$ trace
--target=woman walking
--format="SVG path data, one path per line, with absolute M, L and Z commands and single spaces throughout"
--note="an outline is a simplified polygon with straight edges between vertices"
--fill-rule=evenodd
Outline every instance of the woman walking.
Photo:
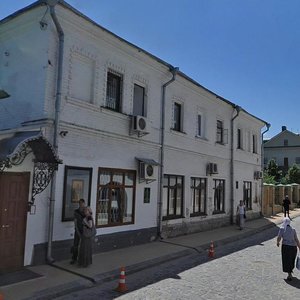
M 288 274 L 287 280 L 290 281 L 292 280 L 292 273 L 295 266 L 295 261 L 297 253 L 297 245 L 300 251 L 300 243 L 298 239 L 296 231 L 290 224 L 290 219 L 286 217 L 287 218 L 284 218 L 282 226 L 279 231 L 277 239 L 277 244 L 278 248 L 282 239 L 282 246 L 281 250 L 282 258 L 282 264 L 283 272 L 289 273 Z
M 238 220 L 239 228 L 241 231 L 244 227 L 244 226 L 246 215 L 246 208 L 244 204 L 243 200 L 240 200 L 240 202 L 238 206 L 237 207 L 237 214 L 236 212 Z

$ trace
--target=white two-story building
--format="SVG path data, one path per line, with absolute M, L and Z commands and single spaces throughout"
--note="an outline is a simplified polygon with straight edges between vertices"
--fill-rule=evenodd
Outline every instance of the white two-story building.
M 45 1 L 36 2 L 0 21 L 0 86 L 2 94 L 0 109 L 0 210 L 1 217 L 0 238 L 0 256 L 4 263 L 1 270 L 12 270 L 24 265 L 35 264 L 69 257 L 74 232 L 73 213 L 80 198 L 84 198 L 93 211 L 97 232 L 94 251 L 104 251 L 154 240 L 159 236 L 169 237 L 208 229 L 233 222 L 239 200 L 243 199 L 247 206 L 249 218 L 259 217 L 261 210 L 261 132 L 266 122 L 248 113 L 240 107 L 208 90 L 173 66 L 103 28 L 63 1 Z

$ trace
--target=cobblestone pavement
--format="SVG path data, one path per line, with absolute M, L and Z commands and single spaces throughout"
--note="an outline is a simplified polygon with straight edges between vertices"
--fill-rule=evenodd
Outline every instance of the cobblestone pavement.
M 285 280 L 287 274 L 282 272 L 280 249 L 276 245 L 277 228 L 272 228 L 244 239 L 215 248 L 216 258 L 212 260 L 208 260 L 206 251 L 198 253 L 150 268 L 126 277 L 126 282 L 129 292 L 122 294 L 115 292 L 118 282 L 111 282 L 58 298 L 62 300 L 79 299 L 91 300 L 96 299 L 145 300 L 166 299 L 211 299 L 215 300 L 264 299 L 300 299 L 300 271 L 294 269 L 294 278 L 291 283 Z M 291 221 L 300 238 L 300 218 Z

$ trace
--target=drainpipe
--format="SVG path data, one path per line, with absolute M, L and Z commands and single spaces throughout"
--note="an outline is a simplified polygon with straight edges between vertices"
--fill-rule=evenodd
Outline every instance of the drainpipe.
M 264 134 L 270 130 L 271 124 L 267 123 L 265 123 L 266 127 L 266 130 L 262 132 L 261 137 L 261 169 L 262 173 L 264 169 L 264 153 L 263 138 Z M 262 215 L 262 208 L 263 192 L 263 177 L 261 180 L 261 189 L 260 193 L 261 195 L 260 200 L 261 210 L 260 214 Z
M 163 211 L 162 213 L 163 205 L 163 185 L 164 163 L 164 152 L 165 146 L 164 142 L 165 138 L 165 103 L 166 91 L 166 87 L 170 84 L 176 79 L 176 75 L 179 69 L 178 67 L 173 67 L 169 70 L 172 74 L 172 78 L 162 86 L 162 92 L 161 113 L 161 141 L 160 162 L 160 170 L 159 181 L 158 210 L 158 235 L 161 239 L 162 227 L 162 217 Z
M 231 120 L 231 132 L 230 136 L 231 142 L 231 149 L 230 168 L 230 177 L 231 187 L 230 194 L 231 204 L 230 209 L 231 207 L 230 214 L 230 223 L 233 224 L 234 216 L 234 121 L 238 116 L 240 112 L 241 108 L 241 107 L 237 105 L 233 107 L 236 112 L 236 114 Z
M 55 108 L 54 130 L 53 141 L 53 146 L 57 153 L 58 151 L 58 136 L 59 122 L 61 101 L 62 81 L 63 54 L 64 44 L 64 33 L 55 13 L 55 5 L 60 1 L 47 0 L 46 2 L 50 9 L 50 14 L 55 25 L 59 40 L 58 59 L 57 74 L 56 85 Z M 52 247 L 53 231 L 54 217 L 55 201 L 56 179 L 56 173 L 55 171 L 51 183 L 50 199 L 49 216 L 48 238 L 47 255 L 47 262 L 51 263 L 55 262 L 52 256 Z

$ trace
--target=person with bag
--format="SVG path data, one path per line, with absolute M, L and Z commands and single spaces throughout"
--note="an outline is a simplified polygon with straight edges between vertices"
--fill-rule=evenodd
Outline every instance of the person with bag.
M 70 264 L 74 264 L 77 261 L 78 257 L 78 253 L 80 241 L 81 236 L 83 232 L 83 222 L 82 224 L 83 219 L 85 216 L 84 211 L 85 205 L 85 201 L 84 199 L 80 199 L 79 202 L 79 206 L 74 212 L 74 222 L 75 228 L 73 245 L 71 249 L 72 257 Z
M 283 223 L 279 231 L 277 239 L 277 245 L 279 248 L 281 239 L 282 241 L 281 253 L 282 257 L 282 264 L 283 272 L 289 273 L 288 274 L 287 280 L 290 281 L 292 280 L 292 276 L 293 270 L 295 266 L 295 261 L 297 253 L 297 245 L 300 251 L 300 243 L 298 239 L 296 231 L 290 224 L 290 219 L 286 216 L 283 221 Z
M 238 206 L 237 207 L 237 213 L 236 211 L 237 219 L 238 222 L 236 223 L 239 225 L 239 229 L 242 230 L 243 230 L 245 222 L 246 216 L 246 208 L 244 204 L 243 200 L 240 200 L 240 202 Z
M 94 238 L 96 234 L 96 230 L 92 216 L 92 211 L 90 207 L 86 207 L 84 210 L 85 216 L 82 221 L 83 225 L 83 232 L 80 241 L 79 249 L 78 262 L 79 266 L 86 267 L 92 264 L 92 254 L 93 238 Z

